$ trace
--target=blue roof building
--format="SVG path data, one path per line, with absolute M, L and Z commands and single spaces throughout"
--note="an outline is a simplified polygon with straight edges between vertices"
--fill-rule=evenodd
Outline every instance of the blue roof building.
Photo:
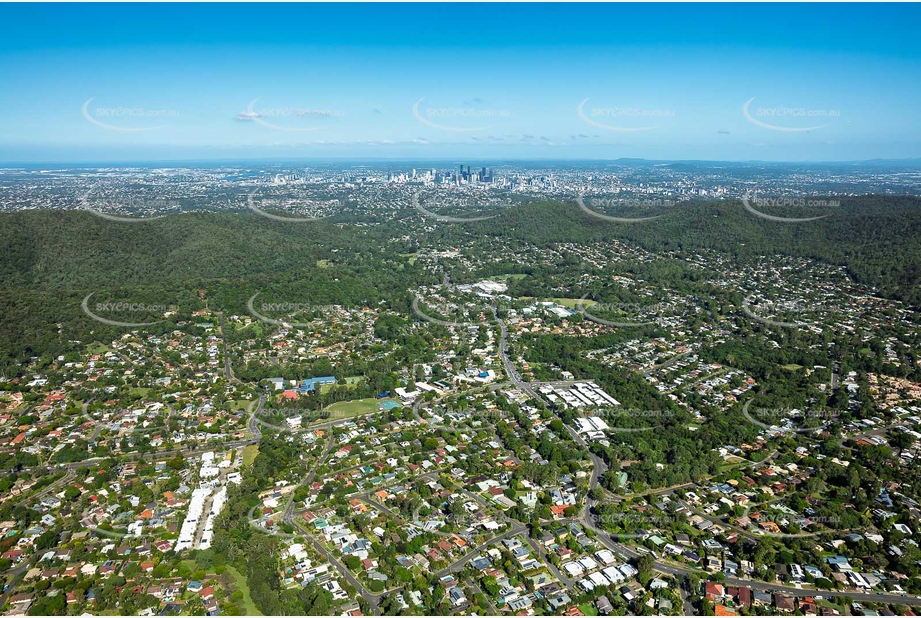
M 325 377 L 319 377 L 307 379 L 305 380 L 299 390 L 301 393 L 312 392 L 316 390 L 316 384 L 336 384 L 336 378 L 331 376 L 327 376 Z

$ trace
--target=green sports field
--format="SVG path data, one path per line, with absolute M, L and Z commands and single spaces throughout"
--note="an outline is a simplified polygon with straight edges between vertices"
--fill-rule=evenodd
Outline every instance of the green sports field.
M 339 402 L 331 405 L 324 409 L 330 413 L 329 419 L 320 419 L 315 422 L 322 423 L 340 419 L 347 418 L 374 413 L 380 410 L 380 404 L 387 400 L 368 398 L 344 402 Z

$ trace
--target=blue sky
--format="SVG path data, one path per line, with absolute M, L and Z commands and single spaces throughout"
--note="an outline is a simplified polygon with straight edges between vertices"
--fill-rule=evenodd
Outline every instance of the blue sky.
M 0 79 L 8 111 L 0 117 L 0 162 L 64 162 L 274 158 L 551 159 L 613 159 L 618 158 L 801 161 L 823 161 L 921 157 L 921 42 L 916 35 L 921 9 L 918 5 L 810 4 L 678 5 L 578 4 L 468 4 L 208 5 L 180 4 L 0 5 Z

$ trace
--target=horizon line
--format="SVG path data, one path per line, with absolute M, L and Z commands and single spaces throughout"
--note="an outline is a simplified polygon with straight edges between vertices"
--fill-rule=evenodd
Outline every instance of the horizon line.
M 669 164 L 684 163 L 726 164 L 791 165 L 849 165 L 876 163 L 883 164 L 912 163 L 921 166 L 921 157 L 820 160 L 776 160 L 750 159 L 703 159 L 699 158 L 677 159 L 650 159 L 639 157 L 595 158 L 519 158 L 499 157 L 493 158 L 471 157 L 439 157 L 423 158 L 388 156 L 367 157 L 363 156 L 331 156 L 327 157 L 273 157 L 251 158 L 232 157 L 220 158 L 166 158 L 107 160 L 58 160 L 0 161 L 0 169 L 15 169 L 26 166 L 54 165 L 72 167 L 129 166 L 142 166 L 158 164 L 225 163 L 257 163 L 282 162 L 286 163 L 307 162 L 350 162 L 455 163 L 473 161 L 492 161 L 496 164 L 529 163 L 558 163 L 562 164 L 635 162 Z

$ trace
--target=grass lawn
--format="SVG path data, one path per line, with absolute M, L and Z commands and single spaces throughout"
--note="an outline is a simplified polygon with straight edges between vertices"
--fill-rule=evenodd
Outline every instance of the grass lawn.
M 317 260 L 317 267 L 322 268 L 327 268 L 331 265 L 329 260 L 321 259 L 322 260 Z
M 111 348 L 99 342 L 94 342 L 87 346 L 87 351 L 91 354 L 103 354 L 107 352 L 111 351 Z
M 831 608 L 836 610 L 843 616 L 847 615 L 846 607 L 842 605 L 837 605 L 826 599 L 820 601 L 816 601 L 817 607 L 826 607 Z
M 798 364 L 789 364 L 780 366 L 784 369 L 792 371 L 798 370 L 803 368 L 803 366 Z
M 727 472 L 732 470 L 736 468 L 742 467 L 749 464 L 743 459 L 733 456 L 732 456 L 727 460 L 725 460 L 718 465 L 720 472 Z
M 340 387 L 344 386 L 350 388 L 354 388 L 364 379 L 360 376 L 355 376 L 351 377 L 345 377 L 345 385 L 339 384 L 320 384 L 320 391 L 324 394 L 334 387 Z
M 226 572 L 221 576 L 217 576 L 212 569 L 206 573 L 210 577 L 218 577 L 224 581 L 229 580 L 232 588 L 231 595 L 234 590 L 238 590 L 243 594 L 242 607 L 245 615 L 263 615 L 258 609 L 252 599 L 246 579 L 237 569 L 229 565 L 225 565 Z M 188 559 L 180 562 L 186 566 L 193 572 L 200 569 L 195 559 Z
M 586 307 L 590 307 L 598 303 L 589 299 L 582 300 L 578 299 L 560 298 L 554 298 L 553 301 L 558 304 L 567 308 L 573 309 L 577 307 L 578 305 L 582 305 Z
M 585 616 L 597 616 L 598 612 L 597 608 L 593 604 L 587 603 L 579 605 L 579 608 Z
M 144 387 L 137 387 L 135 388 L 131 388 L 130 391 L 133 394 L 138 394 L 144 397 L 146 397 L 151 389 Z
M 520 297 L 516 300 L 523 301 L 534 301 L 541 300 L 539 301 L 550 300 L 558 305 L 573 309 L 580 305 L 586 307 L 590 307 L 597 304 L 597 301 L 589 299 L 582 300 L 571 298 L 562 298 L 538 299 L 535 297 Z
M 339 402 L 328 406 L 325 410 L 330 413 L 329 419 L 321 419 L 317 422 L 323 422 L 373 413 L 378 411 L 383 400 L 379 400 L 374 398 L 370 398 L 344 402 Z
M 402 253 L 397 255 L 399 255 L 399 257 L 405 258 L 409 258 L 408 261 L 410 265 L 416 264 L 415 263 L 417 259 L 417 254 L 413 253 Z
M 252 401 L 244 400 L 231 400 L 228 405 L 231 411 L 242 410 L 246 411 L 252 403 Z
M 258 337 L 261 337 L 263 334 L 262 322 L 258 320 L 253 320 L 247 325 L 240 323 L 233 323 L 232 326 L 238 332 L 248 328 L 253 329 Z
M 242 609 L 244 610 L 244 615 L 250 616 L 257 615 L 261 616 L 262 614 L 255 605 L 251 597 L 247 582 L 245 578 L 238 570 L 231 566 L 226 565 L 226 574 L 232 579 L 237 590 L 243 593 Z
M 258 453 L 259 448 L 258 444 L 250 444 L 245 447 L 243 451 L 242 460 L 242 466 L 251 465 Z

